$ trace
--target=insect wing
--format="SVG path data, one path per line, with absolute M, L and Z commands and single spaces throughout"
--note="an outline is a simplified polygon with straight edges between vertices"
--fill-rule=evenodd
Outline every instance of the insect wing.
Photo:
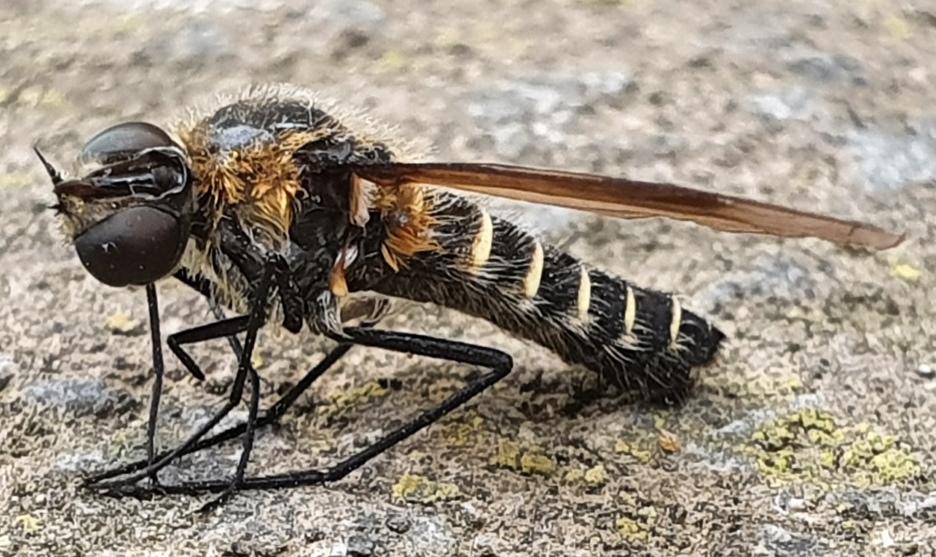
M 694 222 L 720 231 L 768 234 L 781 237 L 815 237 L 843 246 L 877 251 L 893 247 L 901 243 L 905 237 L 862 222 L 844 220 L 751 200 L 663 183 L 646 182 L 598 175 L 497 164 L 475 163 L 386 163 L 355 167 L 354 172 L 360 177 L 385 187 L 416 183 L 447 187 L 463 191 L 587 211 L 603 215 L 628 219 L 663 217 Z

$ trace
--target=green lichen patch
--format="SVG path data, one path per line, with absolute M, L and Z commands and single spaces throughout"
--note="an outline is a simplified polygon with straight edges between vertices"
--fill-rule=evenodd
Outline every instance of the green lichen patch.
M 831 414 L 813 409 L 805 409 L 784 416 L 765 424 L 753 433 L 750 440 L 741 447 L 741 451 L 754 457 L 758 468 L 765 478 L 775 483 L 806 482 L 828 485 L 845 483 L 860 487 L 882 486 L 912 481 L 921 477 L 923 470 L 910 451 L 910 447 L 896 438 L 875 432 L 866 424 L 851 426 L 840 426 Z

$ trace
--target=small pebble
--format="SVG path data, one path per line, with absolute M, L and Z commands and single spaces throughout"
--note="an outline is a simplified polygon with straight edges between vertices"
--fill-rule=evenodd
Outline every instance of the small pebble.
M 921 364 L 917 369 L 918 375 L 925 379 L 932 379 L 936 378 L 936 368 L 929 364 Z

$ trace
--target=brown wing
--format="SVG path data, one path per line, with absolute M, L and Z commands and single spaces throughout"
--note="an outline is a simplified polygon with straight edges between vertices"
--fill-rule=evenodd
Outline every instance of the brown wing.
M 848 221 L 755 201 L 667 184 L 636 181 L 623 178 L 506 165 L 477 163 L 389 163 L 356 167 L 353 172 L 360 177 L 386 187 L 409 183 L 420 183 L 448 187 L 464 191 L 588 211 L 603 215 L 630 219 L 652 217 L 664 217 L 695 222 L 721 231 L 769 234 L 784 237 L 816 237 L 844 246 L 874 250 L 888 249 L 901 243 L 905 237 L 861 222 Z

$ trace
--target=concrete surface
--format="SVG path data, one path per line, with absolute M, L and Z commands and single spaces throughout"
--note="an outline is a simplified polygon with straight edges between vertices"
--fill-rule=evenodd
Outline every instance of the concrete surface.
M 936 281 L 936 110 L 936 9 L 928 2 L 567 1 L 443 3 L 377 0 L 274 2 L 97 1 L 64 8 L 48 1 L 6 0 L 0 4 L 0 498 L 0 555 L 784 555 L 933 555 L 936 544 L 936 376 L 936 306 L 929 295 Z M 722 234 L 672 221 L 618 222 L 541 210 L 522 215 L 578 255 L 644 285 L 680 292 L 686 305 L 714 318 L 732 339 L 687 406 L 671 413 L 607 398 L 581 407 L 572 397 L 588 385 L 589 374 L 568 369 L 547 353 L 453 313 L 421 308 L 387 321 L 390 327 L 436 332 L 504 348 L 516 356 L 516 373 L 464 409 L 333 486 L 242 495 L 208 517 L 192 513 L 204 500 L 171 497 L 142 502 L 97 498 L 75 487 L 83 473 L 142 456 L 150 372 L 144 293 L 106 288 L 92 281 L 57 232 L 49 184 L 29 147 L 39 140 L 51 159 L 67 167 L 83 140 L 103 127 L 126 119 L 172 120 L 190 106 L 254 82 L 287 81 L 326 92 L 436 146 L 435 159 L 497 160 L 666 180 L 857 218 L 910 233 L 904 246 L 866 257 L 824 243 Z M 250 474 L 328 464 L 460 386 L 468 369 L 358 348 L 316 386 L 281 428 L 261 435 Z M 172 358 L 159 434 L 163 447 L 178 442 L 217 407 L 232 374 L 232 360 L 221 341 L 195 351 L 209 375 L 204 386 L 187 377 Z M 261 338 L 265 402 L 296 378 L 328 348 L 322 340 L 269 332 Z M 207 320 L 205 302 L 171 283 L 161 289 L 166 333 Z M 239 451 L 237 443 L 183 460 L 165 479 L 230 474 Z

